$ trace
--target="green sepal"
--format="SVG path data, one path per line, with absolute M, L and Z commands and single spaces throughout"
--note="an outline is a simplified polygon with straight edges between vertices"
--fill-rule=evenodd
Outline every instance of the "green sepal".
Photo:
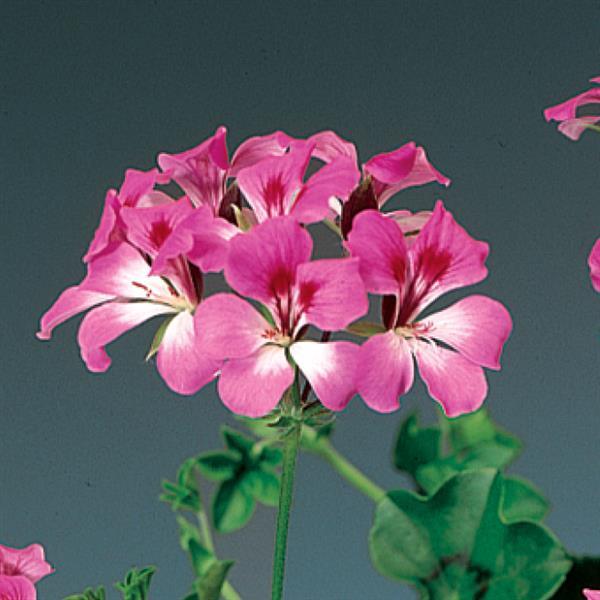
M 148 566 L 141 569 L 133 568 L 126 574 L 123 582 L 119 582 L 115 584 L 115 588 L 121 592 L 124 600 L 148 600 L 148 592 L 152 578 L 156 571 L 156 567 L 152 566 Z
M 359 321 L 349 325 L 346 329 L 347 332 L 358 336 L 368 338 L 372 336 L 386 331 L 384 325 L 377 323 L 365 321 Z
M 405 490 L 391 491 L 378 503 L 369 540 L 371 558 L 376 569 L 386 577 L 415 585 L 421 592 L 422 598 L 441 600 L 448 598 L 498 600 L 510 598 L 532 598 L 546 600 L 560 586 L 571 564 L 559 542 L 549 530 L 542 525 L 528 521 L 507 523 L 502 515 L 501 505 L 505 482 L 495 469 L 480 469 L 456 474 L 441 486 L 433 496 L 426 497 Z
M 393 461 L 396 468 L 407 472 L 414 478 L 419 467 L 439 459 L 441 455 L 441 430 L 436 427 L 423 428 L 419 426 L 417 413 L 412 413 L 403 422 L 398 433 L 393 453 Z
M 157 353 L 164 337 L 166 331 L 169 325 L 173 319 L 176 315 L 172 315 L 163 320 L 161 324 L 157 330 L 152 341 L 150 348 L 146 356 L 145 360 L 148 361 Z
M 95 590 L 90 587 L 85 589 L 82 594 L 75 594 L 64 598 L 63 600 L 106 600 L 106 595 L 104 586 L 100 586 Z
M 243 483 L 243 478 L 237 478 L 222 482 L 213 498 L 212 510 L 213 522 L 216 530 L 221 533 L 229 533 L 237 530 L 241 528 L 247 523 L 254 513 L 256 503 L 254 498 L 250 492 Z
M 198 456 L 197 461 L 198 467 L 203 476 L 212 481 L 223 481 L 234 477 L 238 468 L 240 462 L 241 456 L 240 452 L 229 450 L 214 451 L 206 452 Z
M 198 600 L 218 600 L 221 596 L 221 591 L 226 579 L 228 572 L 235 562 L 230 560 L 220 560 L 214 559 L 203 574 L 194 581 L 194 586 Z
M 269 325 L 275 329 L 277 328 L 274 317 L 269 309 L 263 304 L 257 301 L 256 301 L 254 305 L 269 324 Z

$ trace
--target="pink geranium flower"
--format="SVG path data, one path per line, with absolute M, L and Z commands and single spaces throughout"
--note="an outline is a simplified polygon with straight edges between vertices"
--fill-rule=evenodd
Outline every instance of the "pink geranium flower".
M 596 291 L 600 292 L 600 237 L 595 243 L 590 253 L 588 260 L 588 264 L 590 269 L 590 273 L 591 281 L 593 286 Z
M 449 291 L 481 281 L 488 274 L 484 262 L 488 253 L 488 245 L 472 239 L 454 220 L 439 200 L 431 217 L 409 247 L 398 224 L 374 210 L 362 212 L 357 216 L 346 245 L 353 256 L 360 258 L 360 271 L 368 291 L 383 296 L 382 311 L 386 332 L 374 335 L 361 347 L 357 386 L 359 393 L 370 407 L 380 412 L 388 412 L 399 408 L 398 398 L 411 388 L 413 381 L 413 356 L 431 396 L 439 402 L 448 416 L 455 416 L 475 410 L 481 405 L 487 393 L 487 384 L 483 368 L 500 369 L 499 356 L 512 327 L 510 315 L 499 302 L 483 296 L 470 296 L 444 310 L 424 317 L 419 316 L 436 298 Z
M 600 111 L 600 87 L 594 87 L 560 104 L 548 108 L 544 110 L 544 116 L 547 121 L 553 120 L 559 122 L 559 131 L 569 138 L 575 141 L 579 139 L 583 132 L 587 129 L 595 129 L 599 132 L 600 114 L 578 116 L 579 108 L 589 105 L 597 105 L 598 111 Z M 600 84 L 600 77 L 596 77 L 589 80 L 593 83 Z
M 55 570 L 45 559 L 45 553 L 43 547 L 38 544 L 32 544 L 22 549 L 16 549 L 0 545 L 0 575 L 5 576 L 22 576 L 35 583 Z
M 22 576 L 12 576 L 0 575 L 0 600 L 37 600 L 37 594 L 34 584 L 27 578 Z
M 372 178 L 375 194 L 380 209 L 395 193 L 407 188 L 426 184 L 435 181 L 447 187 L 452 182 L 430 164 L 424 149 L 413 142 L 408 143 L 393 151 L 374 156 L 364 164 L 364 173 Z
M 582 592 L 586 599 L 589 600 L 600 600 L 600 590 L 584 589 Z
M 53 328 L 76 314 L 90 309 L 79 327 L 78 340 L 83 360 L 91 371 L 102 372 L 108 369 L 111 361 L 105 350 L 105 346 L 130 329 L 155 316 L 169 316 L 169 320 L 157 353 L 157 368 L 170 389 L 182 394 L 193 394 L 214 377 L 219 367 L 219 363 L 201 354 L 198 349 L 192 315 L 202 298 L 202 275 L 183 258 L 164 259 L 158 267 L 154 264 L 165 242 L 178 224 L 193 213 L 200 219 L 207 240 L 206 251 L 208 255 L 204 265 L 201 248 L 197 248 L 197 262 L 206 266 L 206 270 L 218 270 L 223 267 L 224 257 L 213 250 L 220 247 L 216 240 L 223 240 L 222 219 L 215 219 L 209 209 L 194 210 L 187 197 L 153 206 L 120 206 L 118 214 L 118 234 L 97 234 L 95 248 L 88 263 L 88 273 L 80 284 L 66 289 L 42 318 L 38 335 L 39 339 L 50 339 Z
M 265 317 L 250 303 L 232 294 L 218 294 L 209 298 L 198 307 L 195 316 L 196 329 L 204 351 L 217 360 L 227 359 L 221 370 L 218 386 L 219 395 L 226 406 L 236 413 L 254 417 L 265 415 L 275 407 L 294 379 L 294 371 L 288 359 L 288 353 L 310 383 L 322 404 L 333 410 L 341 410 L 355 392 L 353 374 L 357 367 L 358 347 L 349 342 L 341 341 L 321 343 L 302 339 L 309 324 L 328 332 L 340 330 L 367 312 L 368 303 L 357 260 L 351 258 L 310 261 L 312 250 L 312 240 L 308 232 L 290 217 L 278 217 L 266 221 L 232 240 L 225 270 L 226 281 L 236 292 L 263 304 L 272 316 L 272 320 Z

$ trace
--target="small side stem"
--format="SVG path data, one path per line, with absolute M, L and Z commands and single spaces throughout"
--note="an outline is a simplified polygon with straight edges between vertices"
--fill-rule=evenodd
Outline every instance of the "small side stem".
M 197 514 L 202 538 L 205 546 L 211 553 L 215 554 L 215 548 L 210 526 L 207 515 L 204 509 L 202 507 Z M 242 600 L 241 597 L 232 585 L 227 581 L 225 581 L 221 590 L 221 595 L 224 600 Z
M 328 462 L 343 478 L 360 492 L 376 503 L 380 501 L 385 495 L 385 491 L 372 481 L 355 466 L 336 450 L 328 440 L 322 439 L 310 449 L 312 451 Z
M 296 463 L 302 426 L 298 420 L 284 438 L 283 459 L 275 542 L 272 587 L 272 600 L 281 600 L 283 596 L 283 586 L 288 532 L 293 493 L 293 489 Z M 298 407 L 300 403 L 300 394 L 297 372 L 292 389 L 292 399 L 294 407 Z

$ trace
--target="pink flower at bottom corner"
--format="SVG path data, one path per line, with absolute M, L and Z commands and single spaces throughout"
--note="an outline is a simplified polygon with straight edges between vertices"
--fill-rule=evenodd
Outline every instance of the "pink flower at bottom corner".
M 44 548 L 39 544 L 32 544 L 24 548 L 20 549 L 11 548 L 6 546 L 0 545 L 0 576 L 7 576 L 14 577 L 23 576 L 33 583 L 54 572 L 53 568 L 45 559 L 45 555 Z
M 600 237 L 595 243 L 592 249 L 588 258 L 588 263 L 590 270 L 590 276 L 592 285 L 597 292 L 600 292 Z
M 583 597 L 584 595 L 587 600 L 600 600 L 600 590 L 596 590 L 588 589 L 587 588 L 582 590 Z
M 26 577 L 20 575 L 14 576 L 4 575 L 0 575 L 0 600 L 37 600 L 37 594 L 34 584 Z

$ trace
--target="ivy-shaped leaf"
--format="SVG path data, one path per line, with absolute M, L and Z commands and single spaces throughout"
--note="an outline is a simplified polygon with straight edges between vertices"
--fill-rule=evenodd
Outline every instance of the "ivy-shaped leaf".
M 210 480 L 218 482 L 233 478 L 235 475 L 241 459 L 241 453 L 229 450 L 223 451 L 214 451 L 206 452 L 200 455 L 197 460 L 199 469 L 203 476 Z
M 222 533 L 229 533 L 237 530 L 244 526 L 249 520 L 254 512 L 256 503 L 254 498 L 243 483 L 243 478 L 235 478 L 223 482 L 219 487 L 213 499 L 213 504 L 212 511 L 215 528 Z
M 149 566 L 141 569 L 133 568 L 127 573 L 123 582 L 116 583 L 115 588 L 122 592 L 123 600 L 148 600 L 148 592 L 153 575 L 156 571 L 156 567 Z
M 541 522 L 546 516 L 550 508 L 550 504 L 543 495 L 533 484 L 522 478 L 514 476 L 504 478 L 504 491 L 502 499 L 502 514 L 506 522 L 515 522 L 525 520 L 537 521 Z
M 406 490 L 392 491 L 378 504 L 369 541 L 372 561 L 379 572 L 390 578 L 416 585 L 424 599 L 443 600 L 448 598 L 498 600 L 512 599 L 545 600 L 561 585 L 571 564 L 560 544 L 551 532 L 542 525 L 528 521 L 506 523 L 501 507 L 505 483 L 501 475 L 494 469 L 479 469 L 454 475 L 432 496 L 427 498 Z
M 445 453 L 440 444 L 442 432 L 439 427 L 420 428 L 416 419 L 411 416 L 402 425 L 394 453 L 395 462 L 398 467 L 411 473 L 420 487 L 429 494 L 433 493 L 446 481 L 456 473 L 466 470 L 482 468 L 490 468 L 503 469 L 515 460 L 521 451 L 522 445 L 518 439 L 500 428 L 493 422 L 486 411 L 482 410 L 450 420 L 444 417 L 448 433 L 448 447 Z
M 423 428 L 419 426 L 417 413 L 413 413 L 407 417 L 401 426 L 397 437 L 393 455 L 394 463 L 397 469 L 408 472 L 411 476 L 415 477 L 417 470 L 421 466 L 439 459 L 441 455 L 441 430 L 437 427 L 431 427 Z

